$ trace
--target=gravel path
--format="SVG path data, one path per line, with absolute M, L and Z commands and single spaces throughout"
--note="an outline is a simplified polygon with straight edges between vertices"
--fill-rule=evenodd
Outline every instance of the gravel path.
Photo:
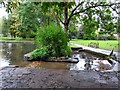
M 7 68 L 2 68 L 0 71 L 0 88 L 118 88 L 120 86 L 119 83 L 119 79 L 120 73 L 116 72 L 106 72 L 88 71 L 74 71 L 62 70 L 46 69 L 28 68 L 15 68 L 5 67 Z

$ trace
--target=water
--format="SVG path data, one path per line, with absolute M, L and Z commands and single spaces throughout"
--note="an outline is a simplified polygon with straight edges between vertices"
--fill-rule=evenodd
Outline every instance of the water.
M 24 54 L 28 53 L 35 49 L 35 44 L 32 42 L 11 42 L 7 43 L 3 42 L 0 42 L 0 68 L 6 66 L 13 65 L 17 65 L 21 67 L 25 67 L 42 68 L 56 69 L 73 70 L 92 70 L 90 69 L 95 70 L 102 70 L 100 71 L 108 70 L 112 70 L 112 69 L 116 70 L 117 68 L 116 69 L 117 65 L 117 64 L 113 65 L 116 66 L 116 67 L 112 68 L 114 67 L 106 60 L 105 59 L 104 57 L 98 55 L 94 55 L 89 53 L 84 52 L 80 52 L 72 55 L 71 59 L 76 58 L 80 59 L 78 63 L 73 63 L 57 62 L 51 62 L 35 61 L 31 62 L 27 61 L 24 60 Z M 101 60 L 98 60 L 99 59 Z
M 28 62 L 23 60 L 23 58 L 24 54 L 29 52 L 35 49 L 35 44 L 31 42 L 21 42 L 17 43 L 19 42 L 15 43 L 16 42 L 12 43 L 1 42 L 0 45 L 0 67 L 2 67 L 12 65 L 17 65 L 23 67 L 28 64 L 30 63 Z

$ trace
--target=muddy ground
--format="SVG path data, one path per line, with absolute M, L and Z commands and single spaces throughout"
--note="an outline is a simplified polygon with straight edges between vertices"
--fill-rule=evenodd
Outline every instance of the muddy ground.
M 76 71 L 62 70 L 46 69 L 28 68 L 15 68 L 5 67 L 7 68 L 2 68 L 0 71 L 0 88 L 116 88 L 120 87 L 119 82 L 119 80 L 120 72 L 107 72 L 89 71 Z

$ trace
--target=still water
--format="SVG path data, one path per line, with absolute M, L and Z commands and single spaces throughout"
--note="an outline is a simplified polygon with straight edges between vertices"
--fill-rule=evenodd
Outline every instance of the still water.
M 73 63 L 57 62 L 50 62 L 36 61 L 32 62 L 26 61 L 24 59 L 24 54 L 28 53 L 35 49 L 35 43 L 33 42 L 0 42 L 0 68 L 5 66 L 14 65 L 18 65 L 20 67 L 25 67 L 42 68 L 56 69 L 73 70 L 82 70 L 86 69 L 85 65 L 88 65 L 85 63 L 89 61 L 86 60 L 88 59 L 93 61 L 88 62 L 93 65 L 90 68 L 94 70 L 108 70 L 112 69 L 112 65 L 110 65 L 110 63 L 106 60 L 102 60 L 103 59 L 101 56 L 95 55 L 89 53 L 81 52 L 79 54 L 73 55 L 76 56 L 79 60 L 79 62 L 77 63 Z M 101 64 L 100 60 L 96 60 L 98 59 L 101 59 L 102 61 L 103 63 L 103 61 L 108 65 L 106 69 L 106 66 L 102 66 L 103 64 Z M 101 65 L 102 67 L 101 69 Z
M 1 42 L 0 45 L 0 67 L 2 67 L 12 65 L 17 65 L 23 67 L 27 65 L 28 64 L 30 63 L 28 62 L 23 60 L 23 58 L 24 54 L 29 52 L 35 49 L 35 44 L 31 42 L 12 42 L 14 43 L 8 42 L 10 43 L 6 42 Z

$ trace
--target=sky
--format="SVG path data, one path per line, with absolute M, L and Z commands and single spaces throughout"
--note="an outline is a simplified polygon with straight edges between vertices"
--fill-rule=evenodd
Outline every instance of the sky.
M 6 16 L 6 18 L 8 14 L 6 13 L 8 12 L 6 12 L 4 7 L 0 7 L 0 18 L 3 18 L 1 17 Z

